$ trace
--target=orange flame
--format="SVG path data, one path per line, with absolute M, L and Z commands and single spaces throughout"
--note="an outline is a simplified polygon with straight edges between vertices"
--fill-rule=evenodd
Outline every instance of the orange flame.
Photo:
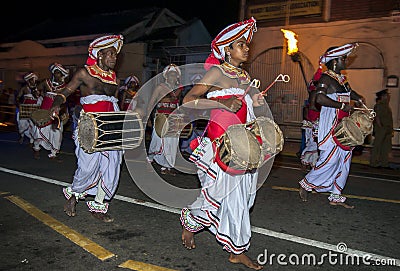
M 288 55 L 291 55 L 297 52 L 298 52 L 297 42 L 298 42 L 296 38 L 297 34 L 289 30 L 282 29 L 280 30 L 284 33 L 284 37 L 287 39 L 288 49 Z

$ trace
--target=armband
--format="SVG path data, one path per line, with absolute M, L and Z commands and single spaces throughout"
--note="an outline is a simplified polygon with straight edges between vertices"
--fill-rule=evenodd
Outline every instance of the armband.
M 66 101 L 66 96 L 63 94 L 59 93 L 58 95 L 57 93 L 57 96 L 61 96 L 63 100 L 62 104 L 63 103 L 67 102 Z
M 317 91 L 316 94 L 322 94 L 326 95 L 326 92 L 321 90 L 319 91 Z
M 199 101 L 199 98 L 198 98 L 196 99 L 195 99 L 194 104 L 196 107 Z

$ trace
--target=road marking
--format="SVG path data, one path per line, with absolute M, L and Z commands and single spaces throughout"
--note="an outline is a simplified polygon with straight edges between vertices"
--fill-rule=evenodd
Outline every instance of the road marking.
M 334 245 L 315 240 L 305 238 L 297 236 L 274 231 L 254 226 L 251 226 L 253 232 L 267 236 L 275 238 L 289 241 L 313 247 L 335 251 L 337 251 L 337 245 Z M 123 201 L 140 205 L 160 210 L 166 211 L 177 214 L 180 214 L 180 209 L 169 207 L 159 204 L 155 203 L 147 202 L 143 200 L 131 198 L 117 195 L 113 198 Z M 375 254 L 353 249 L 348 248 L 346 252 L 341 252 L 346 254 L 353 255 L 355 254 L 361 257 L 366 256 L 370 257 L 371 260 L 375 260 L 382 261 L 382 260 L 395 261 L 395 266 L 400 266 L 400 259 L 391 258 L 386 256 Z M 21 172 L 0 167 L 0 171 L 6 172 L 14 174 L 55 184 L 64 186 L 71 184 L 62 182 L 48 178 Z M 285 188 L 290 191 L 295 191 L 299 189 L 296 188 Z
M 96 243 L 85 237 L 79 233 L 60 222 L 49 215 L 43 212 L 28 202 L 16 196 L 11 195 L 4 197 L 24 210 L 29 214 L 34 217 L 73 242 L 79 246 L 99 259 L 103 261 L 110 258 L 115 256 L 115 254 L 107 250 Z
M 352 177 L 354 177 L 363 179 L 376 180 L 383 181 L 387 182 L 400 183 L 400 181 L 399 180 L 395 180 L 386 178 L 381 178 L 366 176 L 360 175 L 350 174 L 347 176 Z M 303 171 L 301 168 L 297 167 L 292 167 L 280 165 L 274 165 L 274 167 L 277 167 L 285 169 L 290 169 L 299 171 Z M 396 177 L 396 176 L 385 174 L 387 176 L 392 177 Z M 382 173 L 381 175 L 383 175 Z
M 345 194 L 341 194 L 344 196 L 348 198 L 360 199 L 365 200 L 383 202 L 400 204 L 400 200 L 387 199 L 381 198 L 372 197 L 364 196 L 351 195 Z M 276 186 L 272 186 L 272 189 L 277 190 L 292 191 L 297 192 L 300 190 L 297 188 L 288 187 Z M 326 194 L 328 195 L 330 193 L 322 192 L 319 194 Z M 316 193 L 318 192 L 312 191 L 312 193 Z
M 119 265 L 118 267 L 127 268 L 132 270 L 141 271 L 176 271 L 178 270 L 170 269 L 154 265 L 136 261 L 132 260 L 129 260 Z

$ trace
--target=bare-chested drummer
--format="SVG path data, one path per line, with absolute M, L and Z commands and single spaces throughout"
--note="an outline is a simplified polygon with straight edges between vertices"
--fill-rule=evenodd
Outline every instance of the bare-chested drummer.
M 114 69 L 117 60 L 117 56 L 123 45 L 123 35 L 108 35 L 96 39 L 88 47 L 89 57 L 86 65 L 77 71 L 72 78 L 63 91 L 58 94 L 55 99 L 52 108 L 53 113 L 58 111 L 61 104 L 66 101 L 66 97 L 73 93 L 79 88 L 81 92 L 81 97 L 80 101 L 85 112 L 98 112 L 119 111 L 118 100 L 118 89 L 119 81 L 116 76 Z M 122 151 L 118 150 L 96 152 L 88 154 L 80 147 L 76 129 L 73 136 L 76 146 L 76 153 L 78 161 L 78 165 L 71 186 L 62 188 L 67 201 L 63 208 L 67 215 L 72 217 L 76 215 L 76 205 L 79 199 L 83 199 L 86 196 L 95 196 L 94 200 L 86 202 L 92 215 L 104 222 L 112 222 L 113 218 L 108 214 L 109 202 L 113 197 L 116 191 L 118 185 L 120 173 L 120 167 L 122 159 Z

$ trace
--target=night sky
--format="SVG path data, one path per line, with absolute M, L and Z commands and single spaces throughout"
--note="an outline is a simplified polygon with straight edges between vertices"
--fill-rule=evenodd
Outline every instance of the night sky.
M 86 14 L 90 14 L 133 9 L 143 7 L 150 7 L 154 6 L 163 8 L 167 8 L 182 18 L 186 20 L 196 17 L 202 20 L 203 23 L 210 33 L 212 37 L 216 36 L 222 29 L 229 25 L 238 21 L 240 0 L 227 0 L 213 1 L 209 0 L 191 1 L 157 0 L 109 1 L 110 4 L 98 4 L 104 1 L 95 2 L 85 1 L 53 1 L 53 4 L 45 4 L 40 1 L 31 1 L 23 3 L 19 1 L 8 1 L 7 5 L 3 5 L 0 17 L 0 32 L 2 36 L 22 30 L 34 24 L 39 23 L 49 18 L 54 18 L 58 16 L 67 17 L 82 16 Z

